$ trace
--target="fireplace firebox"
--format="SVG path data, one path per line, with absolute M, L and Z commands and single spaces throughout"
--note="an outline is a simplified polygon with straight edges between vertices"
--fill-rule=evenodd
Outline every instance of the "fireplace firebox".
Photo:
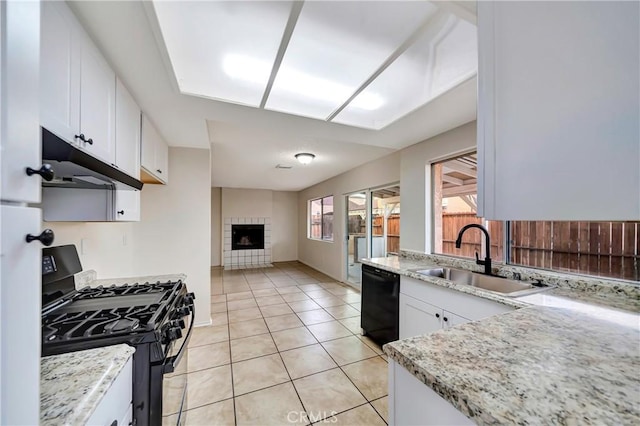
M 231 234 L 232 250 L 243 250 L 264 249 L 264 224 L 233 224 Z

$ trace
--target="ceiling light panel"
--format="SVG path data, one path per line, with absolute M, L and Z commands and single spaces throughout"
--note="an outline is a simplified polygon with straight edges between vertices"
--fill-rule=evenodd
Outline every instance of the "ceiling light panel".
M 325 120 L 352 95 L 416 29 L 429 15 L 435 13 L 437 7 L 428 2 L 340 2 L 306 1 L 303 7 L 265 107 L 268 109 Z M 351 103 L 351 107 L 364 111 L 374 111 L 384 107 L 387 101 L 383 94 L 370 91 Z
M 335 117 L 334 122 L 366 128 L 381 129 L 477 74 L 477 27 L 445 11 L 438 11 L 428 23 L 422 36 Z M 379 96 L 386 101 L 381 107 L 374 110 L 364 110 L 358 107 L 357 103 L 363 101 L 359 98 L 373 95 Z
M 259 105 L 270 76 L 272 68 L 289 15 L 292 1 L 213 1 L 209 2 L 195 1 L 154 1 L 154 6 L 161 30 L 178 85 L 182 93 L 255 106 Z

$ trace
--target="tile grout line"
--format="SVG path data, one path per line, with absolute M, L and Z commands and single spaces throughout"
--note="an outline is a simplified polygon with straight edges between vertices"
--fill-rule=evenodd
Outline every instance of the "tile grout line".
M 297 283 L 294 277 L 290 276 L 297 284 L 282 287 L 289 287 L 296 286 L 301 293 L 309 298 L 304 300 L 310 300 L 320 307 L 310 310 L 317 310 L 321 309 L 333 319 L 326 321 L 322 321 L 312 324 L 305 324 L 299 314 L 310 311 L 293 312 L 295 316 L 302 324 L 302 326 L 293 327 L 272 331 L 267 325 L 267 333 L 260 333 L 250 336 L 246 336 L 236 339 L 232 339 L 230 331 L 231 324 L 229 316 L 229 308 L 226 312 L 227 320 L 227 326 L 229 349 L 230 369 L 235 362 L 232 360 L 231 345 L 231 341 L 268 334 L 275 347 L 277 353 L 287 374 L 289 381 L 292 385 L 304 410 L 307 411 L 294 384 L 294 380 L 291 375 L 282 355 L 282 353 L 315 345 L 319 345 L 323 350 L 336 365 L 336 367 L 334 367 L 296 378 L 296 380 L 304 378 L 327 371 L 338 368 L 347 377 L 349 381 L 358 391 L 362 395 L 366 402 L 338 413 L 336 415 L 355 409 L 368 404 L 385 423 L 387 423 L 375 407 L 373 407 L 372 402 L 382 399 L 389 395 L 385 395 L 369 401 L 367 398 L 346 373 L 343 367 L 378 357 L 382 358 L 384 362 L 388 362 L 378 353 L 379 349 L 373 347 L 359 337 L 359 332 L 355 333 L 341 322 L 342 321 L 361 316 L 361 311 L 339 296 L 348 296 L 349 294 L 338 295 L 331 293 L 331 296 L 320 297 L 315 299 L 309 296 L 308 292 L 318 291 L 321 289 L 310 289 L 306 291 L 299 288 L 301 286 L 313 284 L 318 286 L 321 281 L 314 283 Z M 337 363 L 332 355 L 328 353 L 322 344 L 328 342 L 346 338 L 354 335 L 360 342 L 373 351 L 375 355 L 370 357 L 348 363 L 342 366 Z M 273 334 L 278 332 L 302 327 L 313 336 L 316 342 L 310 344 L 288 349 L 281 351 L 275 341 Z M 313 334 L 308 327 L 326 323 L 335 321 L 349 331 L 350 335 L 321 341 Z M 260 317 L 266 325 L 266 319 L 287 315 L 291 315 L 291 313 L 276 315 L 265 317 L 261 308 L 276 305 L 285 304 L 288 308 L 293 310 L 290 305 L 296 301 L 289 302 L 283 299 L 281 303 L 275 303 L 271 305 L 267 305 L 261 306 L 257 304 L 256 297 L 268 297 L 277 295 L 281 297 L 286 294 L 292 294 L 297 292 L 280 293 L 276 290 L 281 287 L 272 287 L 278 293 L 262 296 L 256 296 L 253 289 L 248 290 L 252 295 L 253 300 L 257 307 L 260 313 Z M 341 307 L 346 305 L 357 311 L 358 315 L 342 318 L 337 318 L 330 313 L 326 308 Z M 334 297 L 340 300 L 342 303 L 338 305 L 325 307 L 317 304 L 316 299 Z M 234 420 L 237 425 L 237 416 L 235 404 L 235 389 L 233 385 L 233 372 L 232 374 L 232 390 L 234 402 Z M 265 354 L 242 360 L 236 362 L 241 362 L 268 356 L 274 355 L 274 353 L 269 354 Z M 244 395 L 264 390 L 284 383 L 280 383 L 243 394 Z M 336 282 L 338 286 L 350 289 L 352 288 Z M 224 293 L 224 284 L 223 286 L 223 294 L 227 299 L 230 293 Z M 243 273 L 243 277 L 248 284 L 250 282 Z M 251 321 L 251 320 L 236 321 L 236 323 Z M 228 400 L 228 399 L 216 401 L 216 403 Z M 322 287 L 322 290 L 327 291 L 325 287 Z M 257 291 L 264 289 L 258 289 Z
M 227 330 L 228 336 L 229 358 L 230 364 L 231 386 L 233 402 L 234 421 L 234 425 L 237 426 L 237 422 L 236 403 L 235 390 L 233 376 L 233 366 L 231 348 L 231 337 L 230 324 L 229 311 L 227 308 Z M 228 309 L 228 299 L 226 303 Z

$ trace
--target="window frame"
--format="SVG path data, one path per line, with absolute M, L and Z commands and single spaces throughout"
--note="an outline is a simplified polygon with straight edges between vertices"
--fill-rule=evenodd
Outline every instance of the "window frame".
M 614 280 L 639 284 L 640 282 L 630 279 L 607 275 L 599 275 L 590 271 L 578 271 L 566 269 L 556 269 L 546 268 L 539 266 L 526 265 L 518 263 L 513 260 L 514 250 L 511 243 L 512 237 L 512 226 L 514 222 L 521 222 L 517 220 L 499 220 L 502 224 L 502 234 L 500 237 L 502 240 L 502 256 L 499 258 L 492 258 L 493 263 L 502 265 L 526 268 L 555 273 L 583 276 L 595 279 Z M 438 163 L 442 163 L 473 152 L 471 151 L 465 153 L 457 153 L 450 156 L 439 158 L 429 162 L 430 171 L 431 187 L 430 201 L 431 207 L 430 217 L 431 231 L 430 252 L 437 255 L 474 261 L 472 257 L 460 256 L 450 253 L 440 253 L 436 252 L 436 239 L 439 238 L 435 231 L 436 227 L 436 210 L 435 205 L 436 187 L 435 170 L 433 166 Z M 481 243 L 482 251 L 484 251 L 484 245 Z
M 334 202 L 335 198 L 333 194 L 330 194 L 325 196 L 314 198 L 307 201 L 307 239 L 315 241 L 320 241 L 332 243 L 334 242 L 334 231 L 333 227 L 334 223 L 334 212 L 335 214 Z M 319 223 L 320 227 L 320 238 L 312 236 L 312 229 L 314 225 L 313 219 L 312 204 L 318 201 L 320 202 L 320 219 Z M 325 213 L 324 206 L 325 208 L 324 200 L 330 198 L 331 198 L 331 205 L 332 209 L 331 214 L 331 234 L 330 238 L 325 238 L 325 225 L 324 221 Z

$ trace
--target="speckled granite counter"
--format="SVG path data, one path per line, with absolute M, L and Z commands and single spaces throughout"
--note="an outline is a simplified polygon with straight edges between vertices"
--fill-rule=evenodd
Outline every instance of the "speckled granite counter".
M 638 424 L 640 420 L 640 334 L 638 330 L 638 315 L 630 314 L 610 321 L 562 308 L 530 307 L 425 335 L 390 343 L 384 346 L 384 352 L 478 424 Z
M 546 276 L 557 288 L 515 299 L 438 278 L 416 274 L 410 270 L 443 265 L 432 258 L 415 256 L 363 260 L 368 264 L 434 284 L 504 303 L 521 309 L 424 335 L 390 343 L 384 346 L 385 353 L 476 423 L 483 424 L 640 424 L 640 319 L 637 287 L 625 283 L 599 287 L 598 279 L 576 278 L 578 285 L 563 274 L 550 273 Z M 504 277 L 518 268 L 500 267 Z M 450 266 L 458 267 L 465 261 L 456 259 Z M 531 277 L 539 272 L 521 269 Z
M 68 425 L 85 424 L 135 350 L 130 346 L 123 344 L 45 357 L 41 358 L 40 413 L 40 424 L 45 425 Z
M 522 308 L 530 305 L 513 298 L 505 297 L 493 292 L 488 291 L 468 285 L 460 284 L 438 277 L 422 275 L 412 271 L 421 268 L 426 269 L 439 266 L 434 262 L 422 261 L 394 256 L 392 257 L 382 258 L 362 259 L 361 262 L 365 264 L 383 269 L 443 287 L 450 288 L 465 293 L 477 296 L 516 308 Z

